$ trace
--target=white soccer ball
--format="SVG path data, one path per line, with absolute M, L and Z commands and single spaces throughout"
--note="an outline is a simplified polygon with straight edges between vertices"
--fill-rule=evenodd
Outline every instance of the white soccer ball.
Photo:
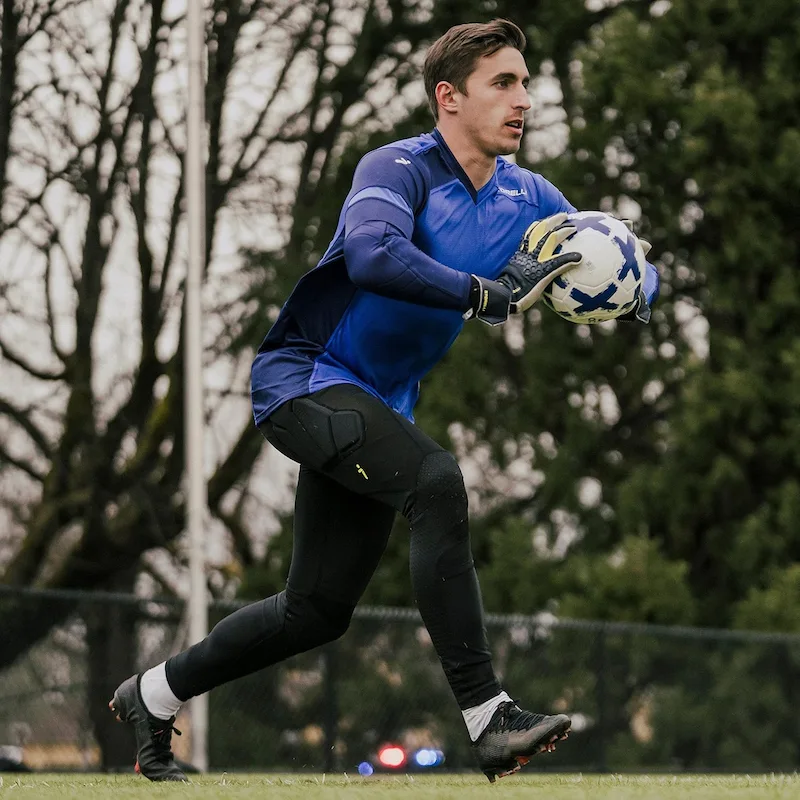
M 646 269 L 645 253 L 639 240 L 622 221 L 600 211 L 583 211 L 569 214 L 567 223 L 576 227 L 577 231 L 557 248 L 555 252 L 579 252 L 583 257 L 581 263 L 569 269 L 550 284 L 543 296 L 544 303 L 562 317 L 573 323 L 592 324 L 615 318 L 633 309 L 636 305 L 638 292 L 643 283 Z

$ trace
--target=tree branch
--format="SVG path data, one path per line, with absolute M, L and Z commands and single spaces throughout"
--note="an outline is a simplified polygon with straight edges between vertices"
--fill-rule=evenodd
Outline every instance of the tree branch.
M 300 53 L 308 43 L 313 26 L 317 18 L 315 13 L 308 25 L 296 36 L 295 41 L 278 75 L 275 85 L 263 105 L 251 129 L 242 139 L 240 152 L 231 169 L 230 179 L 225 183 L 225 191 L 228 192 L 235 188 L 248 173 L 257 166 L 274 140 L 264 139 L 258 151 L 249 161 L 246 166 L 244 162 L 250 147 L 260 134 L 261 129 L 279 94 L 284 87 L 290 70 Z M 289 6 L 274 24 L 279 24 L 293 10 Z
M 185 176 L 182 169 L 173 202 L 169 223 L 169 230 L 160 279 L 155 295 L 156 300 L 163 313 L 163 307 L 165 292 L 168 284 L 168 280 L 174 260 L 179 226 L 185 189 Z
M 14 467 L 25 473 L 39 483 L 43 483 L 45 479 L 46 475 L 40 472 L 29 462 L 23 458 L 12 455 L 8 450 L 2 441 L 0 441 L 0 469 L 6 464 Z
M 65 0 L 60 6 L 57 0 L 51 0 L 42 12 L 41 17 L 33 23 L 29 29 L 26 25 L 26 33 L 19 35 L 20 49 L 25 46 L 34 35 L 45 29 L 45 26 L 51 18 L 56 18 L 71 7 L 77 7 L 81 4 L 82 0 Z
M 59 530 L 84 514 L 87 505 L 91 500 L 91 489 L 84 487 L 77 490 L 61 494 L 55 498 L 45 499 L 38 505 L 34 514 L 27 526 L 27 534 L 20 548 L 9 563 L 3 575 L 3 581 L 11 585 L 26 585 L 32 581 L 45 558 L 47 550 Z
M 226 458 L 217 468 L 208 483 L 208 502 L 210 507 L 218 507 L 224 495 L 238 479 L 249 472 L 261 451 L 264 441 L 262 437 L 249 421 L 243 429 L 237 441 Z
M 31 364 L 28 360 L 6 344 L 0 338 L 0 354 L 10 362 L 14 364 L 32 376 L 41 380 L 48 381 L 60 381 L 65 380 L 66 376 L 65 370 L 54 372 L 40 369 Z
M 45 435 L 32 421 L 28 410 L 22 410 L 17 408 L 7 401 L 0 397 L 0 413 L 6 416 L 23 429 L 36 446 L 43 456 L 49 459 L 52 458 L 52 448 Z
M 20 46 L 18 35 L 20 16 L 16 10 L 14 0 L 3 0 L 3 22 L 0 37 L 0 199 L 2 203 L 7 184 L 7 168 L 9 163 L 11 130 L 14 107 L 14 94 L 16 85 L 17 61 Z
M 231 534 L 233 538 L 236 552 L 239 556 L 244 567 L 251 567 L 255 562 L 250 541 L 246 530 L 237 514 L 228 514 L 224 512 L 217 506 L 210 511 L 224 524 Z
M 43 289 L 46 309 L 48 330 L 51 348 L 56 356 L 65 366 L 67 362 L 67 354 L 59 347 L 56 336 L 56 323 L 51 290 L 52 274 L 52 255 L 55 244 L 51 239 L 51 243 L 46 255 L 46 260 L 44 282 Z

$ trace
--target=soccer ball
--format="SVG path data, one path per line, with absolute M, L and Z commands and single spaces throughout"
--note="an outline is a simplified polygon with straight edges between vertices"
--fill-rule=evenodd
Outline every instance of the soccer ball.
M 569 269 L 551 283 L 542 295 L 544 303 L 563 318 L 573 323 L 592 324 L 615 318 L 635 308 L 638 292 L 643 282 L 646 269 L 645 253 L 638 239 L 623 222 L 599 211 L 569 213 L 567 223 L 578 230 L 557 248 L 555 253 L 578 252 L 583 256 L 581 263 Z

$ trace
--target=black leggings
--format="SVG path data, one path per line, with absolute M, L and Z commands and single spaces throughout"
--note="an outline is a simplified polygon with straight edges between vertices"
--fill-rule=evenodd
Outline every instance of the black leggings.
M 405 514 L 410 524 L 410 572 L 418 606 L 460 708 L 475 707 L 501 691 L 492 668 L 483 620 L 482 604 L 469 541 L 467 499 L 462 476 L 455 458 L 386 404 L 353 385 L 340 384 L 285 403 L 260 427 L 264 437 L 281 452 L 301 464 L 295 504 L 293 555 L 285 591 L 242 608 L 221 621 L 204 640 L 167 661 L 167 680 L 178 698 L 185 700 L 227 682 L 338 638 L 347 630 L 351 616 L 382 556 L 391 530 L 395 511 Z

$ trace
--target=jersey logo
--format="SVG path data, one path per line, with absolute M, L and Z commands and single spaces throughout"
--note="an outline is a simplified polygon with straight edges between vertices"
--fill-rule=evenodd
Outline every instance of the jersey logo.
M 514 197 L 526 195 L 526 189 L 507 189 L 503 187 L 498 187 L 499 191 L 507 196 Z
M 399 159 L 395 159 L 395 163 L 396 163 L 404 165 L 409 165 L 413 162 L 404 158 L 397 158 Z
M 360 464 L 356 463 L 357 472 L 366 480 L 368 480 L 368 476 L 366 472 L 363 467 L 362 468 Z

